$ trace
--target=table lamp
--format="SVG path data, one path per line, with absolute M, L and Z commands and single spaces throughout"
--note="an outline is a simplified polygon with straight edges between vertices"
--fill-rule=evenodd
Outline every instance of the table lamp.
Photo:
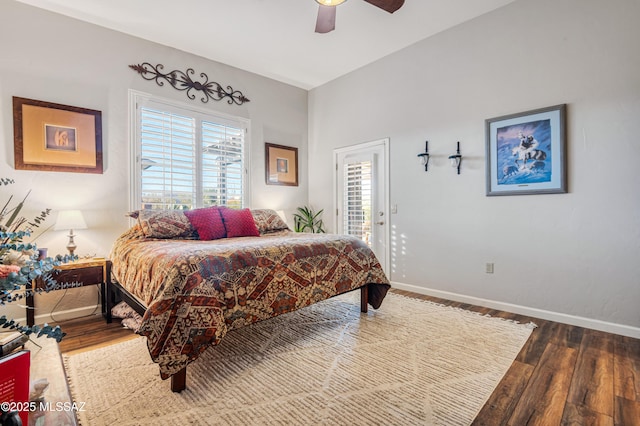
M 63 210 L 58 213 L 58 216 L 54 226 L 54 230 L 69 230 L 69 241 L 66 247 L 72 257 L 77 246 L 74 241 L 75 235 L 73 231 L 75 229 L 87 229 L 87 226 L 83 216 L 80 210 Z

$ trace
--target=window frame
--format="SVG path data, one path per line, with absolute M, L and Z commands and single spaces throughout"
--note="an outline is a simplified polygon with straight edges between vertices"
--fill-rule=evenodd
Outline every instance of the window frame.
M 251 193 L 251 137 L 250 120 L 239 116 L 235 116 L 169 99 L 130 89 L 129 94 L 129 162 L 128 172 L 129 176 L 129 212 L 142 209 L 141 196 L 141 176 L 140 169 L 141 151 L 140 128 L 140 106 L 150 103 L 163 105 L 164 111 L 183 115 L 187 113 L 193 114 L 194 118 L 204 118 L 213 123 L 235 127 L 243 128 L 245 132 L 243 146 L 244 186 L 242 201 L 243 208 L 250 207 Z M 196 138 L 199 144 L 202 139 L 202 126 L 196 126 Z M 202 167 L 201 158 L 196 158 L 196 167 Z M 196 207 L 201 207 L 202 199 L 196 201 Z M 196 182 L 196 187 L 201 187 L 203 182 Z M 203 191 L 196 191 L 201 195 Z

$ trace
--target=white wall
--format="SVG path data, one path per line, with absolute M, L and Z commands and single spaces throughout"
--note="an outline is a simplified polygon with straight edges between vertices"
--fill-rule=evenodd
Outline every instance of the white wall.
M 77 232 L 78 254 L 108 255 L 114 239 L 129 226 L 124 214 L 129 210 L 128 199 L 128 90 L 132 89 L 250 119 L 252 207 L 263 207 L 281 209 L 290 214 L 298 207 L 307 203 L 307 91 L 186 53 L 8 0 L 0 0 L 0 176 L 13 178 L 17 184 L 0 188 L 0 203 L 4 204 L 10 193 L 22 198 L 31 189 L 28 205 L 29 210 L 78 208 L 82 210 L 90 229 Z M 23 97 L 102 111 L 103 130 L 104 174 L 16 171 L 13 166 L 13 133 L 12 96 Z M 197 74 L 204 72 L 213 80 L 243 92 L 252 101 L 241 106 L 211 101 L 207 104 L 188 100 L 185 94 L 167 86 L 161 87 L 144 79 L 127 66 L 145 61 L 165 64 L 165 70 L 193 68 Z M 264 141 L 299 148 L 300 185 L 296 187 L 266 186 L 264 174 Z M 97 299 L 95 288 L 71 290 L 56 308 L 58 312 L 95 304 Z M 64 252 L 67 239 L 63 231 L 48 231 L 35 241 L 40 247 L 48 247 L 53 254 Z M 62 291 L 36 297 L 36 305 L 41 307 L 35 315 L 46 315 L 62 296 Z M 15 306 L 0 308 L 0 312 L 23 318 L 24 310 Z M 48 222 L 55 222 L 55 213 Z M 223 39 L 211 43 L 225 43 Z
M 416 44 L 309 92 L 310 203 L 317 208 L 332 209 L 332 149 L 386 137 L 391 139 L 391 204 L 398 205 L 398 213 L 392 216 L 392 264 L 389 276 L 396 286 L 623 333 L 640 337 L 640 176 L 637 165 L 640 154 L 638 127 L 640 112 L 640 25 L 640 3 L 636 0 L 549 0 L 529 1 L 521 0 Z M 568 104 L 568 194 L 485 197 L 485 119 L 563 103 Z M 446 160 L 460 140 L 463 159 L 461 175 L 457 176 Z M 415 158 L 428 138 L 432 159 L 427 174 Z M 485 274 L 485 262 L 495 262 L 495 274 Z

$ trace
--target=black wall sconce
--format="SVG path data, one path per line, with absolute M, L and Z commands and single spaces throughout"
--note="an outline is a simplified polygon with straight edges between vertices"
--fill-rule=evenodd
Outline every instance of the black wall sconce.
M 428 145 L 428 141 L 426 141 L 425 144 L 425 150 L 424 152 L 417 155 L 421 165 L 424 165 L 426 172 L 428 169 L 429 158 Z
M 460 168 L 462 157 L 460 153 L 460 143 L 458 140 L 457 145 L 457 149 L 456 154 L 452 155 L 448 157 L 451 162 L 451 166 L 455 168 L 457 168 L 457 174 L 460 174 Z

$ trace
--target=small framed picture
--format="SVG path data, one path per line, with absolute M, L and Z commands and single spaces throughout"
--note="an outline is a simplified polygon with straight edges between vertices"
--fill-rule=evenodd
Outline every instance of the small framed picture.
M 271 185 L 277 185 L 298 186 L 298 149 L 294 147 L 290 147 L 268 143 L 265 143 L 265 156 L 266 184 Z
M 76 128 L 61 126 L 57 126 L 45 124 L 45 150 L 77 151 L 76 134 L 77 129 Z
M 566 150 L 566 128 L 565 124 L 566 104 L 488 119 L 485 123 L 486 137 L 486 196 L 567 193 Z
M 103 173 L 101 111 L 17 97 L 13 97 L 14 139 L 14 163 L 16 170 L 32 170 L 89 173 Z
M 288 173 L 288 162 L 289 160 L 285 158 L 277 158 L 276 161 L 276 168 L 277 173 Z

